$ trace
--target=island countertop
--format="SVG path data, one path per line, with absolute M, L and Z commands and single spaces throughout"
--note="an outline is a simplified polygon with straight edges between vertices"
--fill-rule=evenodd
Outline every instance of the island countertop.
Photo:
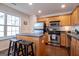
M 19 34 L 16 34 L 20 36 L 24 36 L 35 37 L 41 37 L 45 34 L 41 33 L 23 33 Z

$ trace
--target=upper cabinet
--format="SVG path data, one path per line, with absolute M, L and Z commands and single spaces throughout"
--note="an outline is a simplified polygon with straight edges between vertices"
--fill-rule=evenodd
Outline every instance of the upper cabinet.
M 38 18 L 37 21 L 40 22 L 45 22 L 45 19 L 43 18 Z
M 46 26 L 48 26 L 50 21 L 60 21 L 58 16 L 56 17 L 52 17 L 42 18 L 38 18 L 37 21 L 40 22 L 45 22 L 46 24 Z
M 77 7 L 72 13 L 72 14 L 63 15 L 59 16 L 53 16 L 42 18 L 38 18 L 37 21 L 41 21 L 45 22 L 48 27 L 50 21 L 60 21 L 60 25 L 63 26 L 75 25 L 79 25 L 79 7 Z
M 62 26 L 66 26 L 71 25 L 70 22 L 70 15 L 62 15 L 64 16 L 59 16 L 60 22 L 61 27 Z
M 56 16 L 45 18 L 38 18 L 37 21 L 44 21 L 48 27 L 50 21 L 60 21 L 60 25 L 62 26 L 66 26 L 71 25 L 70 22 L 71 19 L 70 18 L 71 15 L 64 15 L 60 16 Z
M 79 7 L 77 8 L 73 11 L 73 12 L 71 16 L 71 21 L 72 19 L 71 24 L 72 25 L 79 25 Z
M 54 17 L 49 17 L 48 20 L 49 24 L 51 21 L 60 21 L 59 17 L 57 16 L 52 16 Z M 59 23 L 59 25 L 60 25 L 60 24 Z

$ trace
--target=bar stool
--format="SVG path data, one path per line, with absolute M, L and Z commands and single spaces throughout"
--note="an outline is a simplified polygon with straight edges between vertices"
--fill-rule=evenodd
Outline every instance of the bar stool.
M 10 39 L 10 42 L 8 52 L 8 56 L 11 55 L 15 56 L 17 53 L 17 42 L 21 41 L 21 40 L 14 38 L 15 39 Z
M 17 54 L 17 56 L 22 56 L 23 55 L 24 57 L 24 45 L 23 45 L 18 42 Z M 21 54 L 19 53 L 22 52 Z
M 23 47 L 24 49 L 24 54 L 23 52 L 24 56 L 26 56 L 30 55 L 34 56 L 33 43 L 33 42 L 22 40 L 23 41 L 19 41 L 19 47 Z M 31 47 L 31 51 L 29 51 L 29 47 Z M 18 56 L 20 52 L 18 50 Z

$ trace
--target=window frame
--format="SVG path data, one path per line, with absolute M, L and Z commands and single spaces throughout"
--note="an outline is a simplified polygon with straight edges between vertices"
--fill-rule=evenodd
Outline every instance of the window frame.
M 7 15 L 11 15 L 12 16 L 20 18 L 19 19 L 19 27 L 18 25 L 19 29 L 19 33 L 20 33 L 21 21 L 21 17 L 20 16 L 16 16 L 15 14 L 15 16 L 10 14 L 5 13 L 0 11 L 2 13 L 4 13 L 4 24 L 1 25 L 0 23 L 0 26 L 3 26 L 4 27 L 3 32 L 4 32 L 4 36 L 0 37 L 0 40 L 4 40 L 1 38 L 13 37 L 17 35 L 15 34 L 16 35 L 7 36 L 7 31 L 8 33 L 7 28 L 8 26 L 12 26 L 14 25 L 7 25 Z M 17 27 L 17 26 L 13 26 L 15 27 Z M 1 31 L 0 30 L 0 32 L 1 32 Z M 16 32 L 16 31 L 15 30 L 15 32 Z
M 12 16 L 17 17 L 19 18 L 19 26 L 16 26 L 16 25 L 8 25 L 6 20 L 6 27 L 7 27 L 6 30 L 7 30 L 8 26 L 11 26 L 11 27 L 19 27 L 19 33 L 20 33 L 20 27 L 21 27 L 21 18 L 19 16 L 14 16 L 14 15 L 6 14 L 6 16 L 9 15 L 11 16 L 11 19 L 12 19 Z M 6 34 L 7 37 L 15 36 L 15 35 L 12 35 L 12 30 L 11 30 L 11 36 L 7 36 L 7 33 Z M 6 19 L 7 19 L 7 18 Z M 12 21 L 12 20 L 11 20 Z M 6 32 L 7 32 L 7 31 Z
M 5 27 L 5 13 L 1 12 L 0 13 L 3 13 L 4 15 L 4 24 L 0 24 L 0 26 L 3 26 L 4 27 L 3 31 L 1 31 L 0 32 L 4 32 L 3 33 L 4 35 L 0 37 L 0 38 L 5 37 L 5 29 L 4 31 Z

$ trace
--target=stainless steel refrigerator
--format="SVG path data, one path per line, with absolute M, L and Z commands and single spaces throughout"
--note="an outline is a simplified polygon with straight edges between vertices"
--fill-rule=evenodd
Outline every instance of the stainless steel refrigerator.
M 46 24 L 43 22 L 38 22 L 34 24 L 33 28 L 33 32 L 40 33 L 44 34 L 46 31 Z

